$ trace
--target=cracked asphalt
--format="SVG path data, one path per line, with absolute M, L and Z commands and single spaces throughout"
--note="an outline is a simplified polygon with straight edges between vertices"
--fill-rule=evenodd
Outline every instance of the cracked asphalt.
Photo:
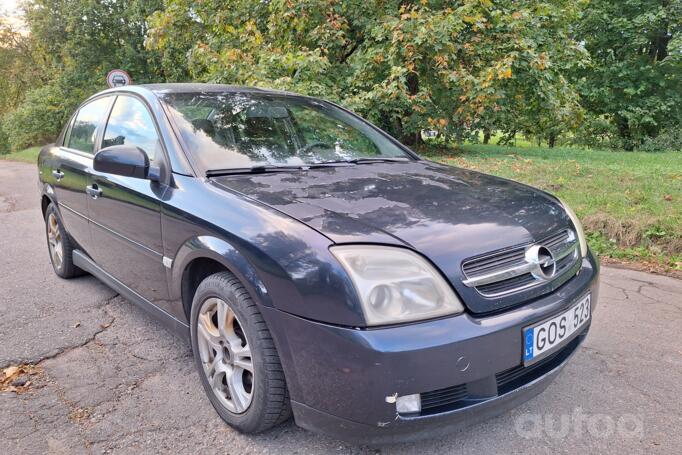
M 682 281 L 628 270 L 603 267 L 600 299 L 588 339 L 564 371 L 544 393 L 507 414 L 446 437 L 415 443 L 377 447 L 355 446 L 303 431 L 290 422 L 258 436 L 243 436 L 222 423 L 206 399 L 194 369 L 188 344 L 90 276 L 68 281 L 55 277 L 49 263 L 40 211 L 35 166 L 0 161 L 0 304 L 0 368 L 25 363 L 35 372 L 20 392 L 0 391 L 0 452 L 9 454 L 56 453 L 301 453 L 523 453 L 679 453 L 682 442 L 682 287 Z

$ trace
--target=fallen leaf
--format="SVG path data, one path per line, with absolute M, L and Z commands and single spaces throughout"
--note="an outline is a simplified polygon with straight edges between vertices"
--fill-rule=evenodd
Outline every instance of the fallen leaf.
M 0 392 L 14 392 L 18 394 L 23 393 L 28 391 L 32 381 L 28 379 L 29 376 L 38 374 L 42 370 L 38 367 L 30 364 L 23 364 L 21 365 L 8 367 L 2 370 L 4 377 L 0 381 Z
M 108 327 L 112 324 L 110 323 L 102 323 L 101 325 L 100 323 L 100 328 L 103 329 L 109 328 Z
M 6 368 L 3 370 L 5 380 L 10 378 L 17 374 L 19 371 L 19 367 L 15 366 L 11 366 Z

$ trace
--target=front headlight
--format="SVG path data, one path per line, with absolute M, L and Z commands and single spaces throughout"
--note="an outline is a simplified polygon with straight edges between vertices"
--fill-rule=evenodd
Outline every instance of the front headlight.
M 586 257 L 588 249 L 587 248 L 587 244 L 584 232 L 582 225 L 574 211 L 563 201 L 560 198 L 559 201 L 574 225 L 579 242 L 580 248 L 581 253 L 583 258 Z
M 423 258 L 412 251 L 400 248 L 374 245 L 342 245 L 329 248 L 331 252 L 340 262 L 351 278 L 360 299 L 367 324 L 372 325 L 390 324 L 427 319 L 441 316 L 458 314 L 464 311 L 462 304 L 449 286 L 437 271 Z

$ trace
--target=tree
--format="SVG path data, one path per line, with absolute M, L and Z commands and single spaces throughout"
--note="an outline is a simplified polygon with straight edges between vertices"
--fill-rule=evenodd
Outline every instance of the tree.
M 46 81 L 45 73 L 41 68 L 45 63 L 42 56 L 32 51 L 32 41 L 30 36 L 20 31 L 8 20 L 0 17 L 0 115 L 16 107 L 21 101 L 25 92 L 30 88 Z
M 113 68 L 121 68 L 129 72 L 136 83 L 155 82 L 163 79 L 159 55 L 144 48 L 147 31 L 146 17 L 161 6 L 161 1 L 129 0 L 33 0 L 24 4 L 26 28 L 31 32 L 24 34 L 2 32 L 4 46 L 0 48 L 0 74 L 7 76 L 0 84 L 8 89 L 0 91 L 0 111 L 2 127 L 12 150 L 54 139 L 74 108 L 88 96 L 106 87 L 106 73 Z M 12 40 L 5 40 L 4 36 L 9 36 Z
M 582 13 L 575 26 L 575 37 L 583 42 L 592 57 L 590 65 L 576 72 L 575 77 L 585 108 L 595 116 L 604 116 L 616 125 L 624 147 L 631 149 L 641 144 L 646 137 L 654 137 L 666 127 L 679 127 L 682 123 L 682 21 L 682 0 L 592 0 Z
M 570 124 L 576 104 L 573 88 L 562 76 L 567 61 L 584 57 L 579 47 L 569 36 L 569 18 L 575 15 L 573 3 L 568 1 L 480 0 L 443 1 L 369 0 L 276 0 L 257 2 L 238 0 L 228 3 L 208 1 L 167 0 L 164 10 L 153 13 L 147 46 L 163 55 L 164 69 L 168 73 L 186 57 L 190 78 L 204 81 L 269 86 L 320 96 L 337 101 L 363 114 L 407 144 L 418 143 L 423 129 L 436 130 L 448 139 L 460 139 L 480 129 L 524 129 L 533 123 L 533 116 L 544 115 L 548 124 Z

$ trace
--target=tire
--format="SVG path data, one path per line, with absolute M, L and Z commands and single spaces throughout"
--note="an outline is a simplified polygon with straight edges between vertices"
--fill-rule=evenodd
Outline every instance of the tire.
M 73 260 L 73 252 L 75 244 L 66 231 L 63 225 L 60 217 L 53 203 L 50 203 L 47 208 L 45 214 L 46 235 L 51 264 L 56 274 L 62 278 L 67 279 L 82 275 L 86 272 L 74 265 Z
M 256 306 L 238 279 L 228 272 L 221 272 L 208 277 L 201 282 L 194 296 L 191 314 L 191 343 L 196 364 L 203 387 L 215 410 L 226 423 L 243 433 L 259 433 L 289 419 L 291 415 L 291 410 L 285 378 L 276 348 L 266 324 Z M 221 330 L 219 320 L 225 321 Z

